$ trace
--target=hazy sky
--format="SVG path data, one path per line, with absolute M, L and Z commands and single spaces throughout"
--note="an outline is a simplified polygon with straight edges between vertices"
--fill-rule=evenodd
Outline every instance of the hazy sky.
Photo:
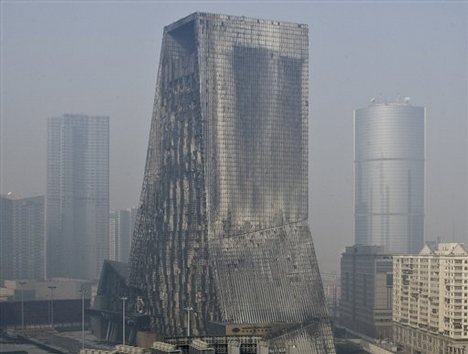
M 67 113 L 111 116 L 111 208 L 126 208 L 137 204 L 142 181 L 163 26 L 195 11 L 204 11 L 305 23 L 310 27 L 310 223 L 322 271 L 335 271 L 338 257 L 344 246 L 353 244 L 353 109 L 367 105 L 370 98 L 381 95 L 385 97 L 410 96 L 413 104 L 427 107 L 426 214 L 426 240 L 438 238 L 467 242 L 467 102 L 468 90 L 467 69 L 468 17 L 467 2 L 303 2 L 110 2 L 40 2 L 2 1 L 1 141 L 0 193 L 12 191 L 24 196 L 45 194 L 46 176 L 46 118 Z

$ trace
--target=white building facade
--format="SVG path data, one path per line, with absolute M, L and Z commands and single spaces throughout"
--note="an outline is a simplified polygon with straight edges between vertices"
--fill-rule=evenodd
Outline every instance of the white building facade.
M 416 255 L 394 256 L 393 271 L 393 304 L 394 340 L 405 347 L 406 353 L 468 353 L 468 253 L 463 244 L 453 243 L 442 243 L 434 247 L 427 245 Z

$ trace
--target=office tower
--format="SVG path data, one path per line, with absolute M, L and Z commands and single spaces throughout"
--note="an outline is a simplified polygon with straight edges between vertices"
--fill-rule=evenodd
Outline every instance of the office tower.
M 43 279 L 44 275 L 45 266 L 44 262 L 45 258 L 44 213 L 44 196 L 24 198 L 19 198 L 12 194 L 0 196 L 0 283 L 7 279 Z
M 67 114 L 60 117 L 48 118 L 47 177 L 47 277 L 65 277 L 87 279 L 96 279 L 104 260 L 108 254 L 109 183 L 109 118 Z
M 392 339 L 392 256 L 385 253 L 383 246 L 367 246 L 357 245 L 351 247 L 347 247 L 341 258 L 341 292 L 339 316 L 340 324 L 348 329 L 373 338 Z
M 425 137 L 425 111 L 423 107 L 411 106 L 408 98 L 401 102 L 381 102 L 373 99 L 367 108 L 358 109 L 354 112 L 355 196 L 355 243 L 363 245 L 381 245 L 385 247 L 386 252 L 401 253 L 417 253 L 423 245 L 424 233 Z
M 209 323 L 246 324 L 261 324 L 273 327 L 269 341 L 270 348 L 281 350 L 294 345 L 298 353 L 335 353 L 320 275 L 308 222 L 308 29 L 306 25 L 222 15 L 195 13 L 166 27 L 164 32 L 146 167 L 130 260 L 130 285 L 141 293 L 144 307 L 139 310 L 150 315 L 152 332 L 165 337 L 183 336 L 190 318 L 192 336 L 206 335 Z M 279 322 L 285 325 L 281 330 L 275 327 Z
M 394 284 L 393 314 L 394 328 L 394 341 L 403 346 L 404 352 L 433 354 L 440 353 L 466 353 L 468 349 L 468 253 L 463 244 L 453 243 L 442 243 L 437 245 L 425 245 L 419 254 L 411 255 L 395 256 L 393 264 Z
M 136 208 L 131 208 L 129 209 L 119 210 L 110 212 L 109 223 L 109 259 L 111 260 L 123 262 L 128 262 L 133 231 L 136 215 Z

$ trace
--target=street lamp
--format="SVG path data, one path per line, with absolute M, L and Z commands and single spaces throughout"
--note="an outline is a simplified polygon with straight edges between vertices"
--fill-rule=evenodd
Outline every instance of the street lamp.
M 51 318 L 51 324 L 52 330 L 54 327 L 54 320 L 53 303 L 53 297 L 54 291 L 56 288 L 56 286 L 48 286 L 49 289 L 51 294 L 50 299 L 50 304 L 51 312 L 50 310 Z
M 21 287 L 21 327 L 23 333 L 24 331 L 24 288 L 23 288 L 26 283 L 26 281 L 20 281 L 19 284 Z
M 123 307 L 122 317 L 123 335 L 123 345 L 125 345 L 125 308 L 125 301 L 129 298 L 125 297 L 121 297 L 120 299 L 121 299 L 123 303 L 122 307 Z
M 83 286 L 80 290 L 80 292 L 82 296 L 82 348 L 84 351 L 85 345 L 85 297 L 86 291 L 84 287 Z
M 184 308 L 187 312 L 188 319 L 187 332 L 187 338 L 190 338 L 190 321 L 191 319 L 190 312 L 193 311 L 193 307 L 189 306 L 189 307 Z

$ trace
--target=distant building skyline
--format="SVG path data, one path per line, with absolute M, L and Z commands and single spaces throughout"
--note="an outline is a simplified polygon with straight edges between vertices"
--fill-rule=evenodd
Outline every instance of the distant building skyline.
M 45 272 L 45 220 L 44 218 L 45 206 L 44 196 L 24 197 L 19 197 L 13 194 L 0 195 L 0 286 L 3 280 L 18 279 L 32 279 L 39 280 L 44 278 Z
M 104 260 L 108 258 L 109 196 L 109 117 L 101 116 L 90 116 L 78 114 L 66 114 L 59 117 L 48 118 L 47 173 L 47 277 L 62 277 L 86 279 L 97 279 Z
M 403 253 L 414 253 L 420 250 L 424 243 L 425 183 L 425 108 L 412 106 L 408 97 L 402 100 L 390 102 L 373 99 L 368 107 L 355 110 L 354 114 L 355 214 L 355 244 L 384 246 L 386 252 Z
M 163 25 L 195 11 L 223 12 L 241 16 L 264 17 L 308 24 L 311 28 L 309 38 L 310 51 L 309 89 L 309 222 L 314 231 L 318 257 L 322 271 L 337 272 L 339 256 L 345 245 L 353 244 L 353 156 L 352 111 L 366 103 L 372 95 L 395 96 L 399 93 L 411 94 L 413 105 L 425 106 L 428 113 L 426 175 L 426 239 L 435 240 L 439 237 L 464 242 L 467 234 L 467 60 L 468 56 L 467 3 L 463 1 L 404 1 L 348 2 L 298 1 L 293 6 L 288 2 L 220 2 L 99 2 L 91 1 L 45 2 L 3 1 L 3 105 L 1 141 L 1 193 L 20 191 L 27 195 L 46 195 L 46 140 L 45 118 L 67 112 L 86 112 L 111 116 L 111 208 L 122 209 L 138 203 L 142 182 L 155 87 L 158 57 Z

